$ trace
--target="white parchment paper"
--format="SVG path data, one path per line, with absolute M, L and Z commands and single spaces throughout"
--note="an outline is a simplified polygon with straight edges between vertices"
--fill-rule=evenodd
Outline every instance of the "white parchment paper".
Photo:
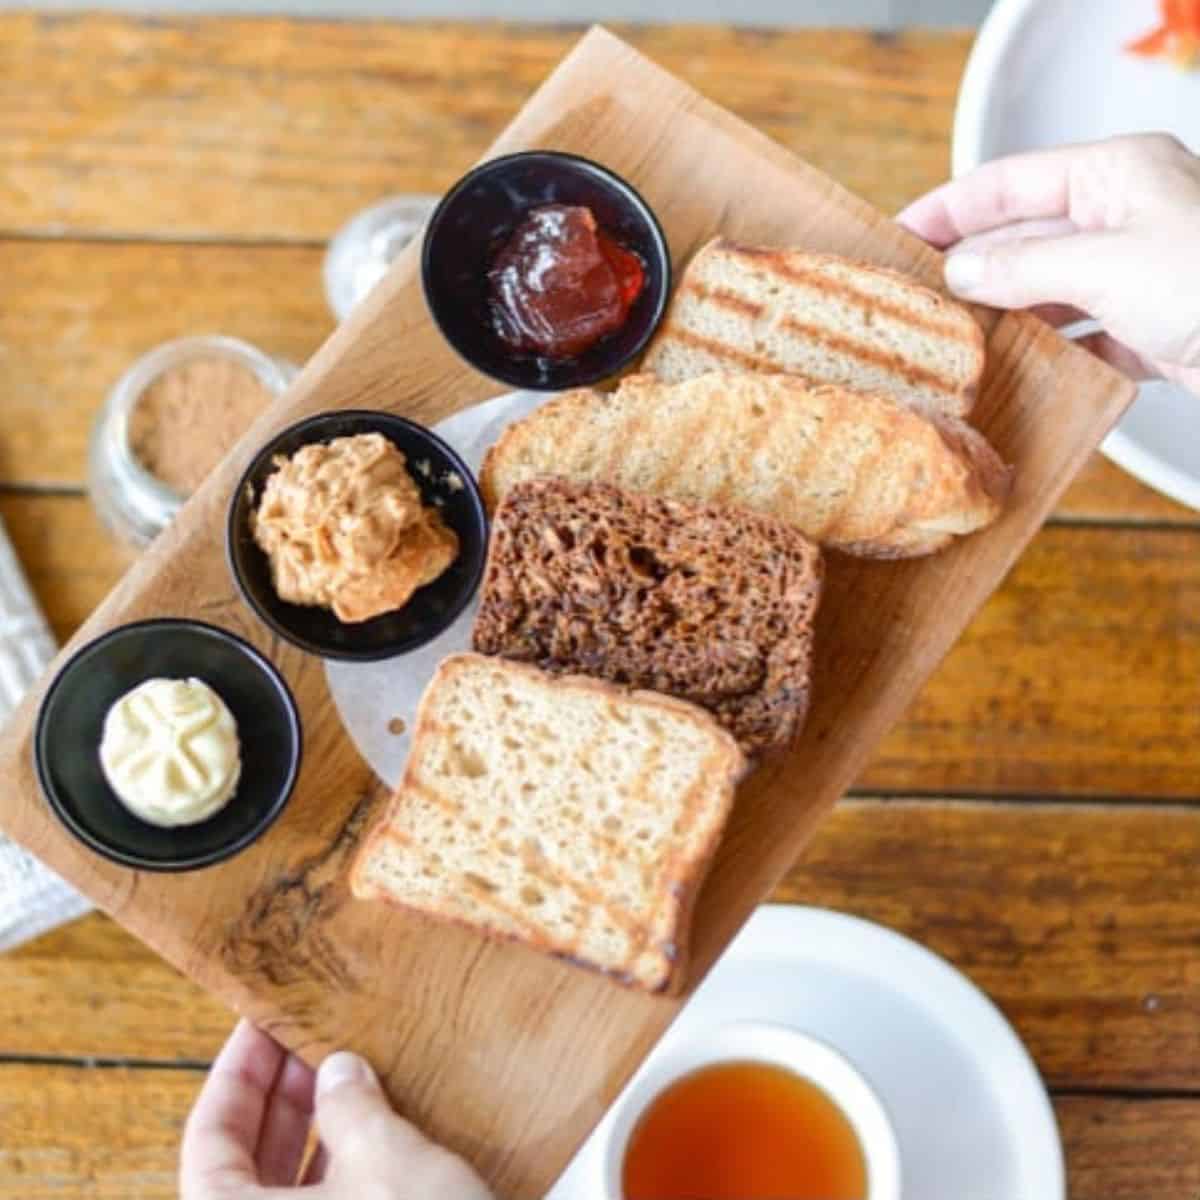
M 448 655 L 470 649 L 470 631 L 479 605 L 476 599 L 444 634 L 415 652 L 378 663 L 325 662 L 328 686 L 343 723 L 360 753 L 380 778 L 391 787 L 397 786 L 409 751 L 410 733 L 418 702 L 439 662 Z M 458 413 L 432 428 L 455 449 L 477 475 L 484 455 L 508 424 L 528 414 L 551 398 L 548 393 L 512 392 Z

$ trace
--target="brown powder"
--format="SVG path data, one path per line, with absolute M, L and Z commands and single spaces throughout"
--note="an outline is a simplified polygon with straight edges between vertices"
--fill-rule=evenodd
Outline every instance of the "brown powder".
M 231 359 L 213 356 L 197 359 L 168 369 L 148 386 L 135 403 L 130 415 L 129 436 L 131 452 L 149 472 L 183 497 L 192 494 L 274 396 L 251 369 Z

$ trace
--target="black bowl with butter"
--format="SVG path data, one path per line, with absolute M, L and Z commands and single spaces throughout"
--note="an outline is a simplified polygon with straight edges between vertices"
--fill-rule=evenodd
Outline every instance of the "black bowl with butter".
M 282 431 L 259 450 L 232 495 L 228 516 L 226 544 L 229 567 L 246 602 L 266 625 L 281 637 L 309 653 L 332 660 L 375 661 L 402 655 L 421 647 L 445 631 L 467 607 L 481 582 L 487 551 L 488 521 L 479 487 L 469 468 L 446 442 L 424 426 L 389 413 L 365 410 L 347 410 L 318 414 Z M 459 542 L 457 555 L 446 569 L 430 583 L 418 588 L 402 606 L 364 621 L 343 622 L 328 608 L 295 604 L 281 599 L 274 586 L 270 560 L 253 536 L 251 517 L 262 496 L 264 485 L 277 466 L 305 446 L 370 433 L 380 433 L 404 455 L 407 471 L 425 506 L 433 506 Z
M 423 243 L 422 280 L 428 307 L 441 332 L 453 349 L 475 369 L 516 388 L 553 391 L 592 384 L 621 372 L 644 350 L 664 315 L 670 291 L 671 266 L 668 242 L 650 206 L 628 182 L 606 167 L 583 157 L 552 151 L 528 151 L 500 157 L 479 165 L 451 188 L 431 217 Z M 498 333 L 491 273 L 512 238 L 531 215 L 546 206 L 576 206 L 589 210 L 600 234 L 639 260 L 644 274 L 641 287 L 619 326 L 582 350 L 557 357 L 513 347 Z
M 150 871 L 180 871 L 210 866 L 227 859 L 254 843 L 281 814 L 291 795 L 301 762 L 302 736 L 299 713 L 286 682 L 272 664 L 248 643 L 226 630 L 186 619 L 156 619 L 118 627 L 79 650 L 58 672 L 41 703 L 34 736 L 35 765 L 43 795 L 64 826 L 90 849 L 122 865 Z M 219 811 L 196 824 L 161 827 L 140 819 L 122 804 L 107 780 L 99 757 L 105 719 L 114 702 L 150 678 L 201 679 L 220 696 L 236 722 L 242 766 L 234 793 Z

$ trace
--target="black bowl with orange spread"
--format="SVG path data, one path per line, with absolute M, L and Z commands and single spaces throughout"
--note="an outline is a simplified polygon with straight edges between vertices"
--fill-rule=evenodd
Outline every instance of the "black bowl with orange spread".
M 604 166 L 581 157 L 550 151 L 530 151 L 493 159 L 474 169 L 448 191 L 430 220 L 423 246 L 422 279 L 427 302 L 438 327 L 454 349 L 476 369 L 511 386 L 534 390 L 557 390 L 591 384 L 622 371 L 645 348 L 663 316 L 670 291 L 670 255 L 665 236 L 652 210 L 631 185 Z

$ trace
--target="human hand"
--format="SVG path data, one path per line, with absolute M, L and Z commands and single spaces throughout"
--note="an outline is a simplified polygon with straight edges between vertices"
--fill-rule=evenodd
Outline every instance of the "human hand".
M 371 1068 L 359 1057 L 341 1052 L 328 1057 L 316 1073 L 246 1021 L 241 1021 L 218 1056 L 186 1124 L 181 1155 L 180 1192 L 184 1200 L 492 1200 L 488 1189 L 464 1161 L 427 1140 L 416 1128 L 393 1112 Z M 313 1115 L 322 1141 L 302 1180 L 297 1180 Z
M 990 162 L 915 201 L 896 218 L 931 245 L 950 250 L 944 267 L 948 289 L 966 299 L 1005 308 L 1033 308 L 1057 326 L 1091 315 L 1105 331 L 1082 340 L 1094 353 L 1135 378 L 1166 377 L 1200 394 L 1200 160 L 1168 134 L 1146 134 L 1010 157 Z

